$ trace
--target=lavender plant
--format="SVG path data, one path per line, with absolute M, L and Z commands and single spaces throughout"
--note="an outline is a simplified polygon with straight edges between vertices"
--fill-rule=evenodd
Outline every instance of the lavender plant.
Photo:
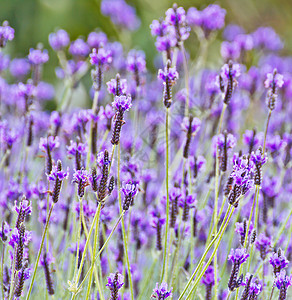
M 291 57 L 281 55 L 283 41 L 272 28 L 261 27 L 248 34 L 236 24 L 225 25 L 226 10 L 214 3 L 201 10 L 191 6 L 187 11 L 175 3 L 160 20 L 153 20 L 149 30 L 156 39 L 157 56 L 154 61 L 158 72 L 150 73 L 152 60 L 140 49 L 128 49 L 129 45 L 108 39 L 105 33 L 97 30 L 89 33 L 87 38 L 70 39 L 69 33 L 61 29 L 49 35 L 49 43 L 59 62 L 56 85 L 63 87 L 63 92 L 43 80 L 44 64 L 50 64 L 49 52 L 40 45 L 29 50 L 26 58 L 9 58 L 8 44 L 13 47 L 14 30 L 5 20 L 0 28 L 0 216 L 1 260 L 0 267 L 1 299 L 121 299 L 196 299 L 217 300 L 290 299 L 292 245 L 290 237 L 292 233 L 291 180 L 292 135 L 291 120 L 292 111 L 291 94 L 292 88 Z M 141 25 L 135 9 L 123 0 L 102 0 L 101 11 L 117 26 L 117 34 L 129 34 Z M 88 78 L 92 87 L 78 103 L 71 101 Z M 189 52 L 187 41 L 198 39 L 200 48 L 196 59 Z M 48 111 L 46 102 L 53 99 L 56 103 L 55 111 Z M 214 57 L 209 61 L 209 47 Z

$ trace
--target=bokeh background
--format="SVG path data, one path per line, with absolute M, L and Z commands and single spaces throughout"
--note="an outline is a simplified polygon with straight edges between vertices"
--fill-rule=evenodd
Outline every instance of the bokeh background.
M 0 21 L 7 20 L 15 30 L 15 40 L 8 45 L 8 52 L 14 57 L 25 57 L 28 53 L 28 49 L 35 46 L 40 42 L 50 51 L 50 63 L 45 65 L 44 79 L 53 83 L 56 78 L 54 72 L 57 62 L 57 58 L 52 52 L 48 44 L 48 34 L 61 27 L 70 33 L 71 40 L 81 36 L 87 37 L 88 33 L 96 29 L 104 31 L 110 39 L 122 41 L 126 51 L 134 47 L 143 49 L 149 62 L 157 53 L 154 44 L 154 40 L 150 34 L 149 25 L 153 19 L 163 16 L 166 9 L 173 5 L 173 1 L 165 0 L 126 0 L 127 3 L 135 7 L 141 22 L 140 28 L 134 32 L 122 31 L 113 24 L 108 17 L 102 15 L 100 9 L 101 0 L 0 0 Z M 260 26 L 272 26 L 285 42 L 284 54 L 292 54 L 292 0 L 223 0 L 215 2 L 227 10 L 226 23 L 235 23 L 245 28 L 248 33 Z M 188 9 L 191 5 L 201 9 L 215 1 L 189 0 L 183 0 L 176 3 Z M 188 49 L 194 57 L 198 48 L 198 41 L 194 38 L 188 41 Z M 220 36 L 213 46 L 213 51 L 209 51 L 211 56 L 219 52 L 220 44 Z M 153 66 L 150 61 L 148 68 L 153 70 Z

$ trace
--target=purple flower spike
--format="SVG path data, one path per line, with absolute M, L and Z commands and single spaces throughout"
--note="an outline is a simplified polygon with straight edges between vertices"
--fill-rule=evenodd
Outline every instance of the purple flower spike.
M 30 67 L 31 67 L 27 59 L 19 58 L 20 59 L 15 59 L 11 61 L 9 68 L 11 75 L 17 78 L 22 78 L 30 72 Z
M 221 70 L 221 75 L 223 80 L 227 82 L 230 75 L 235 78 L 240 76 L 241 72 L 240 71 L 240 65 L 238 64 L 232 64 L 232 69 L 229 64 L 224 64 Z
M 107 88 L 108 92 L 114 95 L 118 95 L 123 94 L 124 96 L 127 92 L 127 80 L 125 79 L 119 79 L 119 89 L 117 92 L 117 80 L 115 79 L 111 79 L 110 81 L 105 84 L 107 84 Z
M 101 32 L 91 32 L 88 36 L 87 40 L 87 44 L 89 45 L 91 49 L 95 48 L 97 49 L 103 46 L 107 43 L 107 37 L 105 33 Z
M 167 33 L 167 29 L 168 27 L 166 22 L 162 20 L 161 21 L 155 20 L 154 19 L 151 25 L 150 24 L 151 34 L 154 36 L 159 36 L 161 37 L 166 35 Z
M 0 48 L 4 48 L 8 40 L 9 41 L 10 41 L 14 39 L 14 30 L 11 26 L 10 28 L 8 21 L 4 21 L 2 25 L 1 27 L 0 25 Z
M 183 131 L 188 132 L 189 129 L 191 130 L 192 135 L 195 135 L 199 130 L 201 126 L 201 120 L 197 118 L 194 118 L 192 119 L 191 128 L 190 128 L 189 127 L 190 122 L 188 117 L 185 117 L 181 125 Z
M 89 53 L 90 52 L 90 48 L 89 47 L 85 41 L 81 39 L 76 39 L 78 40 L 73 41 L 70 46 L 69 48 L 69 52 L 74 56 L 81 57 L 86 57 Z
M 103 49 L 105 48 L 100 48 L 99 47 L 98 52 L 95 47 L 93 50 L 92 48 L 92 52 L 90 55 L 90 62 L 92 65 L 99 66 L 107 64 L 109 64 L 112 62 L 112 58 L 111 51 L 107 50 Z
M 158 285 L 160 284 L 156 283 L 156 287 L 157 288 L 153 289 L 153 293 L 154 292 L 152 296 L 155 299 L 162 300 L 167 299 L 167 298 L 172 296 L 172 287 L 168 292 L 168 287 L 167 283 L 163 282 L 162 282 L 160 286 Z
M 30 63 L 33 65 L 40 65 L 45 63 L 49 60 L 49 56 L 47 50 L 35 49 L 31 48 L 29 52 L 28 58 Z
M 136 72 L 145 72 L 146 68 L 145 53 L 142 51 L 138 51 L 134 49 L 130 51 L 127 58 L 127 69 L 131 72 L 135 73 Z
M 292 275 L 288 276 L 287 274 L 286 276 L 286 271 L 284 270 L 282 270 L 278 275 L 275 280 L 275 283 L 277 287 L 280 291 L 279 299 L 281 300 L 285 300 L 287 296 L 287 291 L 288 287 L 292 285 Z
M 277 72 L 275 69 L 273 73 L 268 73 L 266 76 L 265 84 L 264 82 L 266 88 L 273 88 L 275 85 L 277 88 L 281 88 L 283 85 L 284 84 L 283 75 L 278 73 Z
M 112 104 L 113 107 L 116 108 L 117 111 L 128 111 L 132 106 L 132 100 L 130 95 L 126 96 L 124 95 L 120 95 L 122 96 L 115 96 L 114 100 Z
M 57 51 L 62 49 L 68 46 L 70 42 L 70 38 L 68 34 L 65 30 L 61 29 L 55 33 L 51 33 L 49 36 L 49 43 L 53 50 Z
M 51 151 L 59 147 L 60 145 L 59 138 L 58 136 L 54 137 L 55 136 L 50 136 L 47 138 L 40 138 L 39 148 L 43 151 L 45 152 L 47 151 L 47 147 L 49 147 L 50 151 Z
M 278 273 L 283 269 L 287 267 L 289 262 L 286 258 L 281 249 L 278 250 L 278 251 L 274 253 L 270 256 L 269 263 L 273 266 L 274 270 L 274 274 L 276 275 Z
M 209 265 L 205 272 L 203 277 L 202 279 L 202 283 L 207 286 L 212 285 L 216 284 L 215 283 L 214 271 L 214 267 L 211 265 Z
M 264 233 L 261 233 L 257 239 L 255 243 L 255 245 L 256 249 L 260 251 L 260 257 L 263 259 L 261 260 L 265 260 L 267 253 L 270 252 L 272 242 L 271 238 L 267 237 Z
M 228 260 L 230 260 L 234 263 L 237 263 L 242 264 L 246 261 L 249 256 L 249 255 L 246 251 L 246 249 L 236 248 L 238 249 L 231 249 L 231 251 L 228 257 Z
M 124 277 L 120 274 L 117 272 L 115 273 L 111 273 L 109 277 L 107 277 L 108 281 L 109 282 L 105 285 L 110 289 L 111 293 L 111 297 L 110 300 L 114 300 L 118 299 L 118 293 L 119 289 L 121 289 L 124 284 Z
M 158 79 L 159 79 L 165 82 L 167 79 L 173 81 L 175 83 L 179 76 L 178 72 L 177 72 L 175 67 L 171 67 L 169 68 L 165 67 L 164 71 L 161 69 L 159 69 L 158 74 Z
M 67 179 L 69 175 L 69 171 L 67 168 L 67 171 L 59 171 L 57 165 L 54 165 L 50 174 L 47 176 L 50 181 L 54 181 L 58 178 L 60 180 Z

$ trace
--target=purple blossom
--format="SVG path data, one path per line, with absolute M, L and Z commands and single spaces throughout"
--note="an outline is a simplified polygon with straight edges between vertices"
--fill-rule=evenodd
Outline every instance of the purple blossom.
M 230 75 L 234 78 L 239 77 L 241 75 L 240 66 L 239 64 L 232 64 L 232 68 L 229 64 L 224 64 L 222 68 L 221 69 L 221 73 L 220 73 L 223 80 L 227 83 L 228 79 Z
M 0 230 L 0 237 L 3 242 L 5 242 L 7 239 L 7 237 L 12 230 L 9 225 L 6 221 L 3 221 L 2 224 L 2 226 Z
M 105 33 L 101 32 L 92 32 L 88 34 L 87 43 L 89 45 L 91 49 L 95 48 L 98 49 L 103 46 L 107 43 L 107 37 Z
M 61 50 L 69 45 L 70 41 L 70 38 L 68 34 L 65 30 L 61 29 L 54 33 L 49 34 L 49 43 L 52 48 L 56 51 Z
M 157 37 L 155 44 L 156 47 L 159 52 L 168 51 L 172 48 L 176 46 L 177 41 L 172 36 L 166 35 L 168 36 Z
M 275 283 L 278 289 L 281 290 L 283 287 L 286 291 L 288 287 L 292 285 L 292 275 L 288 276 L 287 274 L 286 276 L 286 272 L 285 270 L 281 270 L 281 271 L 277 276 L 275 280 Z M 284 297 L 283 299 L 285 299 Z
M 85 155 L 87 152 L 87 145 L 84 143 L 78 143 L 71 140 L 69 146 L 67 146 L 67 155 L 70 155 L 75 156 L 76 152 L 78 151 L 80 154 Z
M 110 64 L 112 61 L 112 56 L 111 51 L 107 50 L 103 48 L 99 48 L 98 51 L 97 51 L 96 48 L 92 49 L 92 53 L 88 56 L 90 56 L 90 62 L 92 65 L 99 66 L 107 64 Z
M 73 181 L 71 182 L 79 184 L 81 182 L 88 185 L 89 183 L 89 179 L 90 175 L 89 175 L 88 171 L 82 168 L 83 169 L 77 170 L 76 169 L 74 173 L 73 174 Z
M 0 56 L 0 72 L 3 72 L 6 68 L 7 70 L 10 60 L 8 55 L 4 55 L 1 51 Z
M 76 40 L 72 42 L 69 48 L 69 52 L 74 56 L 81 57 L 85 57 L 89 54 L 90 50 L 89 46 L 88 45 L 84 40 L 79 38 L 79 39 Z
M 283 76 L 282 74 L 277 73 L 277 69 L 276 71 L 275 69 L 273 73 L 267 73 L 265 83 L 264 83 L 266 88 L 273 88 L 275 87 L 280 88 L 282 87 L 284 83 Z
M 124 284 L 124 278 L 121 274 L 117 273 L 111 273 L 110 276 L 107 277 L 108 283 L 105 285 L 112 291 L 116 291 L 120 289 L 121 289 Z
M 8 40 L 10 41 L 14 39 L 14 30 L 11 26 L 10 28 L 8 21 L 4 21 L 0 27 L 0 48 L 6 47 L 5 46 Z
M 219 149 L 219 151 L 223 151 L 225 146 L 225 136 L 224 134 L 220 134 L 213 137 L 213 155 L 215 158 L 216 154 L 216 147 L 220 148 Z M 230 133 L 228 133 L 226 139 L 226 148 L 228 149 L 232 149 L 236 146 L 237 140 L 234 135 L 233 135 Z
M 172 67 L 168 68 L 167 65 L 164 69 L 164 71 L 161 69 L 159 69 L 158 74 L 158 79 L 162 80 L 162 81 L 166 82 L 166 80 L 169 80 L 174 82 L 174 84 L 179 77 L 178 72 L 177 72 L 175 67 Z
M 60 147 L 60 141 L 58 136 L 54 137 L 55 136 L 50 136 L 46 138 L 40 138 L 39 147 L 42 151 L 46 152 L 47 150 L 47 146 L 50 150 L 51 151 L 55 149 Z
M 48 176 L 47 174 L 48 180 L 53 181 L 54 181 L 58 178 L 59 180 L 63 180 L 67 178 L 68 178 L 69 174 L 69 170 L 67 167 L 67 171 L 58 171 L 58 169 L 57 165 L 54 165 L 52 168 L 52 170 L 50 174 Z
M 159 300 L 167 299 L 167 298 L 172 296 L 172 287 L 168 292 L 168 286 L 166 282 L 162 282 L 160 286 L 159 285 L 157 282 L 156 285 L 155 289 L 153 289 L 153 293 L 152 297 L 153 297 Z
M 259 165 L 261 166 L 267 162 L 268 159 L 267 156 L 266 152 L 263 156 L 261 149 L 259 148 L 256 152 L 252 152 L 250 159 L 256 166 Z
M 31 48 L 29 52 L 28 58 L 29 62 L 33 65 L 40 65 L 45 63 L 49 60 L 49 56 L 47 50 L 35 49 Z
M 247 223 L 246 221 L 245 226 L 243 222 L 242 223 L 236 222 L 235 227 L 236 225 L 235 232 L 239 234 L 242 239 L 245 239 L 246 231 L 247 227 Z M 253 230 L 253 225 L 251 221 L 248 232 L 248 237 L 249 237 Z M 246 225 L 246 230 L 245 228 Z
M 36 98 L 39 100 L 48 100 L 52 99 L 55 95 L 55 91 L 54 86 L 46 82 L 40 81 L 36 87 Z
M 155 36 L 162 37 L 166 35 L 167 34 L 167 30 L 168 28 L 167 23 L 163 20 L 159 21 L 154 19 L 150 26 L 151 32 L 152 35 Z
M 32 211 L 32 207 L 29 201 L 25 199 L 22 199 L 18 207 L 17 205 L 17 201 L 15 201 L 14 205 L 14 209 L 18 215 L 21 211 L 22 214 L 23 212 L 25 216 L 30 215 L 31 215 Z
M 238 35 L 246 33 L 245 32 L 245 31 L 241 26 L 234 24 L 228 24 L 225 28 L 223 32 L 223 36 L 225 40 L 231 41 L 235 40 L 235 39 Z
M 12 60 L 10 64 L 9 68 L 11 75 L 17 78 L 22 78 L 30 72 L 30 69 L 31 67 L 27 59 L 21 58 L 17 59 L 17 58 L 13 60 Z
M 214 4 L 207 6 L 204 10 L 200 11 L 199 11 L 195 8 L 191 7 L 188 11 L 187 18 L 188 24 L 191 26 L 200 26 L 205 31 L 205 35 L 208 36 L 209 32 L 213 31 L 218 30 L 224 27 L 225 21 L 226 10 L 215 4 Z
M 207 286 L 213 286 L 215 284 L 214 267 L 211 265 L 209 265 L 204 274 L 202 279 L 202 283 Z
M 128 53 L 127 60 L 127 69 L 131 72 L 136 73 L 134 72 L 138 72 L 142 73 L 146 71 L 146 67 L 145 54 L 143 51 L 138 51 L 134 49 L 133 49 Z
M 127 92 L 127 80 L 125 79 L 120 79 L 119 82 L 119 89 L 118 94 L 116 90 L 117 85 L 117 81 L 116 79 L 112 79 L 105 84 L 107 84 L 107 88 L 108 92 L 114 95 L 121 94 L 126 94 Z
M 118 111 L 128 111 L 132 106 L 132 100 L 130 95 L 126 96 L 124 95 L 120 95 L 122 96 L 115 96 L 114 100 L 112 104 L 113 107 Z
M 275 274 L 279 272 L 283 269 L 287 267 L 289 263 L 285 256 L 281 250 L 278 251 L 280 252 L 275 252 L 271 255 L 269 259 L 269 263 L 273 266 Z
M 235 42 L 231 42 L 223 41 L 221 45 L 221 49 L 220 52 L 222 57 L 225 61 L 232 60 L 237 60 L 240 56 L 241 53 L 239 44 Z
M 273 51 L 277 51 L 283 48 L 283 43 L 277 33 L 275 32 L 273 28 L 269 27 L 259 27 L 252 35 L 253 41 L 256 48 L 262 48 Z
M 151 215 L 150 221 L 151 219 L 150 223 L 153 228 L 157 228 L 158 224 L 160 227 L 165 224 L 166 219 L 164 215 L 163 209 L 160 207 L 156 207 L 156 208 L 150 211 L 150 217 Z
M 249 256 L 249 255 L 246 251 L 246 249 L 242 248 L 238 248 L 236 249 L 231 249 L 231 251 L 228 257 L 228 260 L 231 260 L 235 265 L 235 263 L 242 264 L 246 261 Z
M 101 12 L 105 15 L 110 17 L 113 23 L 120 26 L 130 30 L 136 30 L 140 25 L 140 20 L 137 18 L 135 9 L 131 6 L 127 4 L 124 0 L 103 0 L 101 3 Z
M 138 191 L 138 186 L 136 182 L 132 182 L 131 180 L 126 181 L 128 182 L 123 182 L 121 190 L 123 193 L 125 197 L 131 196 L 132 199 L 137 193 Z
M 193 118 L 191 125 L 191 131 L 192 135 L 195 135 L 199 130 L 201 126 L 201 120 L 197 118 Z M 188 132 L 189 128 L 190 122 L 188 117 L 184 117 L 183 121 L 182 122 L 181 127 L 183 131 Z
M 256 249 L 260 251 L 260 255 L 263 261 L 265 259 L 267 254 L 270 250 L 272 242 L 271 238 L 267 237 L 264 233 L 261 233 L 257 239 L 256 238 L 255 245 Z

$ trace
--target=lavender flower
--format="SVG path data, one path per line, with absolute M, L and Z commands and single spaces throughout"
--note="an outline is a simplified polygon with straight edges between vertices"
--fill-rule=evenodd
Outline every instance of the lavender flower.
M 146 71 L 146 66 L 145 55 L 143 51 L 138 51 L 133 49 L 133 50 L 130 51 L 127 57 L 127 70 L 134 74 L 134 78 L 136 83 L 136 87 L 139 87 L 141 84 L 141 77 L 140 75 Z
M 233 265 L 230 278 L 228 283 L 228 287 L 230 291 L 232 291 L 240 286 L 242 281 L 242 274 L 238 279 L 238 274 L 241 263 L 242 264 L 246 261 L 249 256 L 250 255 L 246 253 L 246 249 L 242 249 L 236 248 L 238 249 L 231 249 L 231 251 L 228 257 L 228 260 L 231 260 L 233 263 Z
M 14 59 L 10 62 L 9 70 L 12 76 L 21 79 L 27 75 L 30 71 L 31 66 L 30 65 L 27 59 L 22 58 L 16 59 L 18 58 Z
M 265 259 L 267 255 L 269 251 L 270 252 L 272 242 L 271 238 L 267 237 L 264 233 L 261 233 L 257 239 L 256 238 L 255 245 L 256 249 L 260 251 L 260 256 L 262 260 L 266 260 Z
M 120 95 L 122 96 L 115 96 L 114 100 L 112 104 L 113 107 L 118 111 L 122 111 L 124 112 L 129 110 L 132 106 L 132 100 L 130 95 L 126 96 L 124 95 Z
M 229 104 L 235 89 L 236 84 L 237 86 L 237 82 L 236 78 L 240 76 L 240 67 L 238 64 L 234 64 L 231 60 L 229 63 L 224 65 L 221 70 L 221 74 L 220 72 L 218 87 L 219 86 L 222 92 L 223 98 L 224 103 L 227 105 Z
M 279 300 L 285 300 L 287 296 L 287 291 L 288 287 L 292 285 L 292 275 L 288 276 L 287 274 L 286 276 L 286 272 L 287 271 L 283 270 L 277 275 L 275 282 L 275 283 L 277 287 L 280 291 L 279 298 Z
M 73 180 L 72 182 L 76 183 L 78 186 L 78 192 L 77 192 L 79 197 L 82 199 L 85 193 L 85 187 L 89 185 L 89 175 L 86 169 L 81 168 L 83 169 L 77 170 L 76 169 L 73 175 Z
M 251 160 L 254 164 L 255 168 L 255 173 L 254 184 L 260 186 L 262 182 L 262 165 L 266 163 L 267 161 L 267 156 L 266 152 L 263 156 L 262 151 L 262 150 L 260 147 L 254 154 L 254 151 L 251 155 Z
M 162 227 L 165 223 L 166 219 L 167 218 L 163 217 L 163 212 L 161 208 L 160 207 L 156 207 L 150 212 L 151 218 L 151 226 L 156 229 L 156 247 L 158 251 L 161 251 L 162 249 L 162 238 L 161 233 Z
M 118 96 L 125 95 L 127 92 L 127 80 L 125 79 L 120 79 L 120 75 L 118 73 L 116 76 L 116 79 L 112 79 L 108 82 L 105 84 L 107 84 L 107 88 L 108 92 L 116 96 Z
M 163 282 L 162 282 L 160 286 L 158 285 L 160 284 L 156 283 L 156 287 L 153 291 L 152 297 L 155 299 L 162 300 L 167 299 L 167 298 L 172 296 L 172 287 L 168 292 L 168 287 L 167 283 Z
M 47 50 L 35 49 L 31 48 L 29 52 L 28 58 L 29 62 L 33 65 L 41 65 L 45 63 L 49 60 L 49 58 Z
M 168 108 L 171 106 L 172 102 L 172 87 L 176 82 L 179 76 L 178 77 L 178 73 L 175 68 L 174 66 L 172 69 L 170 60 L 168 60 L 166 67 L 165 66 L 164 71 L 160 69 L 159 68 L 158 75 L 158 79 L 162 80 L 163 81 L 164 89 L 164 96 L 163 94 L 164 104 L 167 109 Z
M 110 289 L 111 293 L 111 297 L 110 300 L 118 300 L 118 293 L 119 289 L 121 289 L 124 284 L 123 279 L 124 281 L 124 277 L 120 274 L 117 272 L 115 273 L 111 273 L 109 277 L 107 277 L 108 281 L 109 282 L 105 285 Z
M 267 76 L 265 83 L 265 86 L 268 90 L 266 98 L 266 102 L 268 107 L 270 110 L 270 111 L 274 110 L 277 98 L 278 97 L 277 92 L 278 88 L 281 88 L 283 85 L 284 84 L 283 75 L 279 74 L 277 71 L 277 69 L 274 69 L 273 73 L 268 73 Z
M 128 210 L 130 205 L 132 206 L 133 205 L 134 197 L 137 194 L 138 190 L 138 186 L 136 182 L 133 182 L 130 180 L 126 182 L 123 182 L 123 187 L 122 185 L 121 191 L 123 192 L 125 199 L 124 198 L 123 210 Z
M 289 262 L 286 258 L 282 250 L 279 248 L 277 252 L 275 252 L 271 255 L 269 259 L 269 263 L 273 266 L 274 270 L 274 274 L 277 275 L 282 269 L 286 268 Z
M 136 30 L 140 25 L 140 20 L 137 18 L 135 9 L 131 6 L 127 4 L 124 0 L 103 0 L 101 3 L 101 10 L 103 14 L 110 17 L 113 23 L 117 25 L 125 28 L 131 30 Z
M 154 36 L 158 36 L 162 37 L 166 35 L 167 35 L 168 30 L 167 32 L 168 27 L 167 23 L 163 20 L 153 20 L 152 24 L 150 25 L 151 33 Z
M 240 235 L 240 241 L 242 246 L 244 246 L 245 239 L 247 231 L 247 221 L 245 218 L 244 221 L 242 223 L 238 223 L 238 221 L 235 225 L 236 227 L 234 231 Z M 253 225 L 254 224 L 250 223 L 249 230 L 248 229 L 247 239 L 249 238 L 253 230 Z
M 53 50 L 57 51 L 61 50 L 69 45 L 70 41 L 70 38 L 68 34 L 65 30 L 61 29 L 55 33 L 51 33 L 49 36 L 49 43 Z
M 91 32 L 88 36 L 87 40 L 87 44 L 89 45 L 91 49 L 95 48 L 98 49 L 104 45 L 106 45 L 108 40 L 106 34 L 102 32 Z
M 221 8 L 219 5 L 213 4 L 208 6 L 204 9 L 205 10 L 199 11 L 193 7 L 189 8 L 187 15 L 187 21 L 190 26 L 197 26 L 202 28 L 204 32 L 205 37 L 208 38 L 211 32 L 214 31 L 218 30 L 224 27 L 225 23 L 225 20 L 226 10 Z
M 6 45 L 7 41 L 12 41 L 14 38 L 14 30 L 11 26 L 10 28 L 8 21 L 4 21 L 0 27 L 0 48 L 4 48 Z
M 85 57 L 89 54 L 90 50 L 89 46 L 87 44 L 84 40 L 79 38 L 79 39 L 76 40 L 72 42 L 69 48 L 69 52 L 74 56 L 79 57 Z

